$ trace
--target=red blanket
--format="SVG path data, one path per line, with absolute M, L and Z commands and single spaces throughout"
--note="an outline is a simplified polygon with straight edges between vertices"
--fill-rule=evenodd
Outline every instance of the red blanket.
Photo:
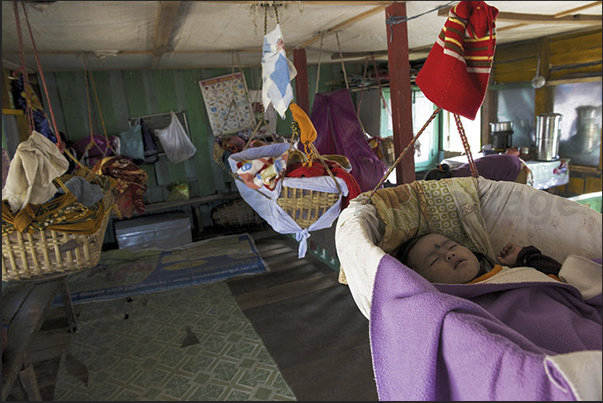
M 361 192 L 360 188 L 355 178 L 347 172 L 338 164 L 334 162 L 326 160 L 326 162 L 334 176 L 344 180 L 348 188 L 348 195 L 342 198 L 341 208 L 342 210 L 348 206 L 350 200 L 351 200 L 358 196 Z M 318 161 L 314 161 L 311 167 L 305 167 L 300 163 L 295 163 L 288 166 L 285 177 L 294 177 L 298 178 L 303 177 L 311 177 L 328 176 L 328 173 L 324 165 Z

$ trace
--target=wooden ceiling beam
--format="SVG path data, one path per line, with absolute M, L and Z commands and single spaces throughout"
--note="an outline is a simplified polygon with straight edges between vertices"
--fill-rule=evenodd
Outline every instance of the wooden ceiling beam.
M 181 3 L 181 1 L 159 1 L 156 19 L 155 21 L 154 40 L 154 45 L 153 52 L 154 56 L 159 57 L 163 55 L 167 50 L 167 45 L 172 33 L 176 16 Z
M 503 21 L 520 23 L 545 24 L 586 24 L 601 25 L 602 23 L 601 15 L 588 15 L 582 14 L 566 15 L 566 14 L 558 16 L 560 14 L 554 15 L 521 13 L 499 12 L 496 21 Z M 451 7 L 447 7 L 438 11 L 438 16 L 442 16 L 447 17 Z M 568 10 L 569 13 L 572 10 Z
M 388 56 L 388 50 L 379 50 L 381 51 L 365 52 L 352 52 L 342 53 L 341 57 L 338 53 L 331 54 L 331 60 L 337 60 L 341 58 L 346 59 L 358 59 L 372 56 L 379 57 Z M 419 47 L 409 49 L 409 54 L 424 53 L 429 52 L 433 46 L 433 44 L 425 46 Z
M 598 5 L 600 6 L 603 2 L 601 1 L 594 1 L 594 2 L 578 7 L 558 13 L 554 15 L 555 18 L 559 18 L 568 15 L 573 14 L 579 11 L 586 9 L 591 8 Z
M 294 47 L 297 48 L 305 48 L 321 39 L 321 37 L 334 33 L 350 26 L 357 22 L 369 17 L 377 13 L 385 11 L 385 5 L 381 5 L 374 8 L 349 19 L 342 22 L 326 30 L 319 32 L 300 45 Z
M 391 0 L 385 1 L 298 1 L 294 2 L 288 1 L 244 1 L 230 0 L 229 3 L 254 5 L 273 4 L 277 6 L 289 5 L 288 3 L 292 3 L 291 5 L 297 5 L 297 3 L 301 3 L 302 5 L 319 6 L 330 6 L 334 5 L 339 6 L 351 6 L 381 5 L 385 6 L 393 2 Z M 223 3 L 224 0 L 199 0 L 191 2 L 198 3 Z

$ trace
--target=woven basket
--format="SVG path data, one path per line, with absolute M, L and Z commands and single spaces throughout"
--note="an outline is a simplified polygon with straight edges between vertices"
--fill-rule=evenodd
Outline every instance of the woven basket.
M 221 205 L 213 209 L 211 216 L 214 224 L 220 226 L 242 226 L 247 225 L 260 224 L 265 221 L 257 214 L 254 209 L 242 199 L 237 199 Z
M 307 229 L 315 222 L 332 206 L 339 200 L 339 194 L 303 189 L 287 187 L 283 186 L 279 197 L 276 203 L 287 212 L 302 229 Z
M 27 233 L 16 232 L 2 237 L 2 281 L 33 279 L 53 274 L 82 270 L 96 266 L 99 261 L 105 233 L 111 215 L 110 210 L 113 199 L 112 191 L 107 190 L 104 196 L 105 215 L 98 230 L 92 235 L 83 235 L 47 230 L 31 234 Z

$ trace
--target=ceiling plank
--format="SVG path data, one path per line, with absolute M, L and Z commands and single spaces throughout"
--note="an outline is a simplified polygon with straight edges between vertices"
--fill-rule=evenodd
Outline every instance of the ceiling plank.
M 355 23 L 385 10 L 385 5 L 381 5 L 358 15 L 342 22 L 324 31 L 319 32 L 296 48 L 305 48 L 321 39 L 321 36 L 325 36 L 336 32 L 345 28 Z
M 600 5 L 603 3 L 602 1 L 596 1 L 589 4 L 578 7 L 558 13 L 554 15 L 555 18 L 559 18 L 566 15 L 572 14 L 585 9 L 591 8 L 595 6 Z
M 167 45 L 172 33 L 175 20 L 181 1 L 160 1 L 155 22 L 154 43 L 153 53 L 155 57 L 161 57 L 167 50 Z
M 506 21 L 522 23 L 551 24 L 596 24 L 601 25 L 602 23 L 601 15 L 588 15 L 580 14 L 555 16 L 557 15 L 536 14 L 501 12 L 497 16 L 496 21 Z M 448 17 L 448 14 L 451 7 L 447 7 L 438 11 L 438 16 Z
M 499 32 L 508 30 L 525 26 L 530 24 L 520 23 L 519 24 L 515 24 L 502 27 L 496 27 L 497 34 Z
M 358 59 L 368 57 L 372 55 L 376 57 L 388 57 L 388 50 L 379 50 L 381 51 L 365 52 L 347 52 L 340 55 L 335 53 L 331 55 L 331 60 L 337 60 L 341 58 L 346 59 Z M 433 46 L 433 44 L 425 46 L 419 47 L 409 49 L 409 54 L 424 53 L 429 52 Z
M 261 5 L 268 4 L 272 5 L 272 3 L 277 6 L 288 5 L 285 3 L 293 3 L 295 4 L 300 3 L 303 5 L 309 5 L 330 6 L 334 5 L 339 6 L 347 6 L 351 5 L 355 6 L 378 5 L 383 5 L 385 6 L 393 2 L 391 0 L 383 1 L 298 1 L 294 2 L 288 1 L 287 2 L 283 1 L 242 1 L 230 0 L 229 3 L 240 4 Z M 192 2 L 196 3 L 223 3 L 225 0 L 198 0 Z

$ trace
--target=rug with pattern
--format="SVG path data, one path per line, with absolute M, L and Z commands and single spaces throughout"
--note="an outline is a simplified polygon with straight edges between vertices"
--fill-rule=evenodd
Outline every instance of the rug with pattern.
M 68 284 L 73 304 L 130 297 L 141 294 L 224 280 L 241 275 L 251 275 L 269 271 L 268 267 L 258 252 L 253 238 L 247 233 L 233 235 L 221 236 L 187 244 L 166 251 L 158 248 L 136 249 L 121 249 L 102 251 L 97 267 L 74 273 L 68 277 Z M 54 307 L 62 305 L 62 295 L 57 295 L 53 303 Z
M 283 378 L 279 369 L 250 322 L 244 315 L 224 281 L 135 296 L 124 299 L 83 304 L 76 330 L 61 359 L 53 400 L 68 401 L 128 401 L 137 400 L 156 401 L 179 400 L 208 401 L 296 401 L 295 397 Z

